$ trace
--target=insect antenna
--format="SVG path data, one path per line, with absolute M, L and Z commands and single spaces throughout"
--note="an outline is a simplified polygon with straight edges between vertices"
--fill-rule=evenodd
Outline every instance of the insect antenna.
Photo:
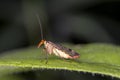
M 36 18 L 37 17 L 40 28 L 41 36 L 42 41 L 43 39 L 43 31 L 40 19 L 38 14 L 36 14 Z
M 36 14 L 36 18 L 37 17 L 40 28 L 41 34 L 41 39 L 43 39 L 39 42 L 38 47 L 38 48 L 43 44 L 45 40 L 43 38 L 43 31 L 40 19 L 38 14 Z M 48 61 L 48 57 L 46 52 L 46 65 Z
M 45 40 L 43 38 L 43 31 L 40 19 L 38 14 L 36 14 L 36 18 L 37 17 L 40 28 L 41 34 L 41 39 L 43 39 L 39 42 L 38 47 L 38 48 L 42 45 L 43 45 Z

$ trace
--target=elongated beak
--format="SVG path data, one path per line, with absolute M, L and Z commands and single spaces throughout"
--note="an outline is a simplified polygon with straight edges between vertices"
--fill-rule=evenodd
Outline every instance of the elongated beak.
M 45 40 L 41 40 L 38 45 L 37 47 L 39 48 L 40 47 L 43 45 Z

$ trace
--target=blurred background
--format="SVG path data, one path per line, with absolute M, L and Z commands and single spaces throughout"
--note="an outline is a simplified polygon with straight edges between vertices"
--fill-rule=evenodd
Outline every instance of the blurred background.
M 118 0 L 0 0 L 0 53 L 7 51 L 14 50 L 12 49 L 24 48 L 30 46 L 37 46 L 38 43 L 41 39 L 40 29 L 37 18 L 36 19 L 36 14 L 39 14 L 43 29 L 44 38 L 51 41 L 61 43 L 65 42 L 75 44 L 80 44 L 97 43 L 95 42 L 104 43 L 109 43 L 117 45 L 120 45 L 120 36 L 119 38 L 120 32 L 120 1 Z
M 110 43 L 118 45 L 120 44 L 120 36 L 119 38 L 120 30 L 120 2 L 119 0 L 16 0 L 0 0 L 0 52 L 17 48 L 20 48 L 34 45 L 36 46 L 41 39 L 40 30 L 40 29 L 36 15 L 37 14 L 39 14 L 43 29 L 44 38 L 47 40 L 51 40 L 51 41 L 60 43 L 64 42 L 76 44 L 83 44 L 99 42 L 102 43 Z

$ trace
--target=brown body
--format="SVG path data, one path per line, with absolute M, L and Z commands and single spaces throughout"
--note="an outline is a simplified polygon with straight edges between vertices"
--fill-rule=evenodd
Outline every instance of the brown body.
M 45 50 L 46 50 L 48 54 L 53 54 L 59 57 L 67 59 L 74 59 L 79 58 L 79 54 L 77 53 L 73 50 L 62 46 L 54 43 L 50 41 L 42 40 L 41 40 L 38 46 L 38 48 L 42 45 L 44 44 Z

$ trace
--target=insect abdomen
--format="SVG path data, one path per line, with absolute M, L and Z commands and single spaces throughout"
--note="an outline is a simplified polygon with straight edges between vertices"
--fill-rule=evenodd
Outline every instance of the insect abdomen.
M 44 44 L 47 52 L 50 54 L 55 54 L 55 55 L 60 57 L 63 58 L 70 59 L 74 59 L 79 58 L 79 54 L 75 52 L 75 51 L 68 48 L 64 47 L 60 45 L 57 45 L 49 41 L 46 41 Z
M 61 50 L 59 50 L 55 48 L 53 49 L 53 53 L 57 56 L 68 59 L 69 57 L 70 59 L 70 56 Z

